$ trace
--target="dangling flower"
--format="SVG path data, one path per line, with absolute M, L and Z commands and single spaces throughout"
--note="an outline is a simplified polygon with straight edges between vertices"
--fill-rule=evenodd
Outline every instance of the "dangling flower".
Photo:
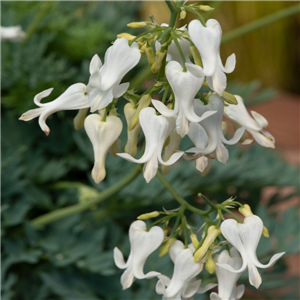
M 195 148 L 191 148 L 185 152 L 195 153 L 200 155 L 207 154 L 215 154 L 217 159 L 222 163 L 226 164 L 229 156 L 228 151 L 223 144 L 224 143 L 232 145 L 238 142 L 243 134 L 245 127 L 237 129 L 232 139 L 228 140 L 224 137 L 222 130 L 222 120 L 224 108 L 224 104 L 222 99 L 218 95 L 214 94 L 209 97 L 209 103 L 205 105 L 200 101 L 196 99 L 194 102 L 195 112 L 199 115 L 203 115 L 207 112 L 216 111 L 217 113 L 201 122 L 201 125 L 197 123 L 191 123 L 189 130 L 189 136 L 196 146 Z M 206 145 L 206 147 L 201 149 L 197 147 L 201 142 L 201 145 Z
M 168 62 L 172 61 L 176 61 L 182 65 L 180 66 L 183 66 L 183 62 L 182 58 L 174 41 L 172 41 L 168 48 L 168 50 L 166 60 Z M 189 41 L 183 38 L 178 38 L 178 42 L 187 63 L 190 63 L 189 55 L 190 49 L 189 50 L 190 45 Z M 157 40 L 155 44 L 156 51 L 158 51 L 161 49 L 161 45 Z M 178 29 L 179 30 L 185 31 L 186 29 L 186 25 Z M 168 27 L 169 25 L 165 23 L 162 23 L 161 26 L 164 27 Z
M 106 50 L 104 66 L 98 63 L 93 71 L 96 70 L 91 75 L 90 82 L 91 90 L 89 93 L 89 101 L 91 108 L 91 112 L 102 109 L 112 102 L 113 98 L 118 98 L 123 95 L 129 86 L 129 83 L 120 83 L 123 78 L 132 68 L 136 66 L 140 59 L 141 55 L 139 50 L 138 43 L 133 43 L 130 47 L 128 44 L 128 40 L 125 38 L 120 38 L 115 41 L 113 45 Z
M 240 299 L 243 295 L 246 286 L 242 285 L 236 287 L 236 283 L 242 273 L 232 273 L 226 269 L 222 268 L 217 264 L 226 264 L 230 265 L 233 269 L 239 269 L 242 265 L 242 260 L 236 249 L 232 247 L 229 253 L 227 250 L 223 250 L 220 254 L 214 257 L 214 261 L 216 264 L 216 268 L 215 272 L 218 279 L 218 293 L 214 292 L 210 294 L 210 300 L 236 300 Z
M 234 122 L 235 122 L 241 126 L 245 126 L 247 131 L 252 135 L 256 142 L 262 146 L 266 147 L 275 148 L 275 140 L 273 136 L 268 132 L 263 130 L 263 128 L 268 126 L 268 121 L 261 115 L 255 111 L 251 111 L 253 119 L 249 114 L 244 104 L 243 100 L 240 96 L 236 95 L 235 96 L 239 104 L 235 105 L 229 105 L 224 108 L 224 115 Z
M 105 160 L 109 149 L 114 143 L 118 138 L 121 133 L 123 127 L 122 122 L 118 117 L 114 116 L 107 116 L 105 122 L 102 121 L 102 117 L 98 114 L 91 114 L 85 119 L 84 126 L 87 134 L 89 138 L 92 143 L 94 152 L 94 166 L 92 172 L 92 177 L 96 183 L 100 183 L 104 179 L 106 175 L 105 164 Z
M 176 128 L 178 133 L 183 137 L 188 133 L 189 127 L 188 121 L 193 122 L 200 122 L 204 120 L 210 116 L 216 113 L 216 111 L 207 111 L 200 117 L 196 115 L 193 104 L 195 96 L 201 87 L 204 80 L 204 76 L 200 79 L 196 77 L 189 72 L 183 72 L 183 69 L 179 62 L 172 61 L 167 64 L 166 69 L 166 76 L 173 91 L 175 96 L 175 105 L 174 110 L 169 109 L 161 102 L 157 100 L 151 100 L 156 109 L 163 115 L 167 117 L 172 117 L 177 115 L 176 122 Z
M 0 26 L 0 29 L 1 41 L 9 40 L 10 41 L 19 41 L 25 38 L 26 37 L 26 33 L 23 31 L 21 26 L 12 26 L 6 27 Z
M 229 55 L 224 68 L 220 55 L 220 46 L 222 34 L 222 30 L 218 21 L 214 19 L 209 19 L 206 23 L 206 27 L 203 26 L 200 21 L 196 20 L 191 21 L 188 27 L 189 34 L 193 42 L 197 48 L 202 58 L 203 68 L 193 64 L 186 64 L 186 66 L 190 72 L 199 77 L 205 76 L 208 84 L 212 90 L 216 92 L 221 96 L 227 85 L 227 79 L 225 73 L 230 73 L 234 70 L 236 61 L 235 54 Z
M 41 99 L 42 99 L 50 95 L 53 89 L 53 88 L 48 89 L 38 94 L 34 98 L 34 103 L 41 108 L 32 109 L 26 112 L 18 119 L 20 120 L 29 121 L 39 116 L 39 125 L 46 135 L 49 135 L 51 129 L 46 125 L 46 120 L 48 116 L 58 111 L 65 110 L 75 110 L 89 107 L 88 99 L 86 95 L 86 86 L 81 83 L 77 83 L 72 85 L 61 95 L 56 99 L 50 102 L 46 103 L 41 103 Z
M 237 273 L 243 272 L 248 265 L 249 283 L 257 288 L 258 288 L 262 282 L 260 274 L 258 272 L 257 267 L 263 268 L 267 268 L 274 265 L 277 260 L 284 255 L 285 252 L 280 253 L 276 254 L 272 257 L 267 265 L 264 265 L 259 262 L 256 255 L 256 249 L 263 231 L 263 222 L 258 216 L 254 215 L 250 215 L 244 219 L 244 224 L 240 224 L 236 221 L 232 219 L 228 219 L 221 223 L 221 231 L 224 236 L 239 252 L 242 258 L 243 262 L 242 266 L 237 270 L 228 264 L 218 263 L 219 266 L 228 270 L 232 272 Z
M 177 240 L 171 247 L 169 253 L 172 260 L 174 264 L 174 270 L 173 274 L 172 279 L 164 275 L 158 275 L 159 280 L 156 286 L 156 292 L 163 295 L 163 300 L 171 300 L 175 299 L 178 300 L 182 299 L 187 299 L 191 297 L 196 293 L 203 293 L 212 288 L 216 286 L 216 284 L 210 284 L 200 289 L 201 280 L 196 280 L 195 277 L 201 272 L 203 267 L 203 263 L 198 263 L 194 262 L 193 253 L 194 249 L 191 244 L 190 248 L 185 248 L 182 242 Z
M 117 155 L 132 162 L 139 163 L 145 163 L 143 172 L 145 180 L 148 182 L 156 175 L 158 167 L 158 163 L 165 165 L 170 165 L 176 162 L 184 153 L 181 151 L 174 153 L 166 162 L 162 160 L 161 153 L 165 142 L 167 138 L 175 127 L 175 119 L 162 116 L 157 116 L 154 108 L 149 107 L 141 110 L 139 117 L 139 121 L 145 136 L 146 142 L 146 146 L 144 154 L 140 159 L 135 159 L 130 155 L 126 153 L 118 153 Z
M 124 262 L 124 258 L 122 253 L 116 246 L 114 249 L 114 261 L 118 268 L 122 269 L 126 269 L 121 277 L 121 282 L 123 289 L 129 288 L 132 284 L 135 278 L 139 279 L 150 278 L 160 275 L 160 273 L 153 271 L 144 274 L 143 269 L 148 256 L 158 248 L 162 242 L 164 238 L 164 232 L 160 227 L 156 226 L 152 227 L 149 231 L 146 231 L 146 222 L 138 220 L 132 223 L 129 230 L 129 237 L 131 248 L 130 254 L 126 263 Z

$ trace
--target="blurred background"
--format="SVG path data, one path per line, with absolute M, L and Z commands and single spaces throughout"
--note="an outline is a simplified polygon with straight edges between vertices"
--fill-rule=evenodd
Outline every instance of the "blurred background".
M 47 138 L 39 127 L 36 119 L 26 123 L 18 120 L 22 113 L 35 107 L 33 97 L 44 89 L 55 87 L 48 101 L 53 100 L 72 84 L 78 82 L 87 83 L 89 61 L 96 52 L 103 60 L 105 51 L 120 32 L 139 33 L 138 29 L 128 29 L 126 23 L 148 19 L 153 14 L 158 23 L 169 22 L 169 14 L 164 2 L 89 2 L 17 1 L 1 3 L 1 26 L 21 25 L 28 36 L 21 42 L 2 41 L 1 45 L 2 175 L 2 299 L 31 300 L 161 299 L 155 292 L 155 279 L 138 281 L 128 290 L 122 291 L 120 280 L 121 271 L 113 265 L 112 249 L 117 245 L 125 254 L 130 253 L 127 233 L 129 225 L 141 213 L 156 210 L 177 208 L 177 204 L 155 178 L 147 185 L 143 178 L 138 178 L 114 197 L 86 211 L 52 223 L 42 228 L 34 228 L 30 220 L 54 210 L 95 199 L 99 193 L 126 175 L 135 166 L 125 161 L 108 155 L 106 180 L 97 185 L 93 183 L 90 174 L 93 163 L 92 147 L 83 129 L 75 132 L 73 125 L 74 111 L 60 112 L 46 120 L 52 131 Z M 299 120 L 300 68 L 299 14 L 288 17 L 245 35 L 222 44 L 221 53 L 223 60 L 233 52 L 237 57 L 236 70 L 228 76 L 228 91 L 242 96 L 250 109 L 263 114 L 269 121 L 268 131 L 275 137 L 277 149 L 272 150 L 253 145 L 246 147 L 229 147 L 230 158 L 226 166 L 214 161 L 211 172 L 204 178 L 197 172 L 192 162 L 181 161 L 172 168 L 168 177 L 181 195 L 201 209 L 206 207 L 195 195 L 200 192 L 217 202 L 222 202 L 232 196 L 237 196 L 238 201 L 248 203 L 263 220 L 270 233 L 270 239 L 262 238 L 258 250 L 258 257 L 265 264 L 275 252 L 286 251 L 286 255 L 271 269 L 261 271 L 264 282 L 258 291 L 247 283 L 247 271 L 239 280 L 247 286 L 244 299 L 299 299 Z M 291 1 L 262 2 L 258 1 L 201 2 L 216 7 L 215 12 L 203 13 L 204 19 L 215 18 L 221 23 L 224 36 L 239 27 L 297 4 Z M 170 276 L 173 267 L 168 256 L 158 260 L 155 252 L 147 263 L 145 269 L 153 268 Z M 147 64 L 144 57 L 136 68 L 129 73 L 123 81 L 134 81 L 141 77 Z M 215 278 L 205 271 L 201 273 L 204 283 L 214 282 Z M 203 220 L 191 214 L 192 225 L 200 227 Z M 177 25 L 182 26 L 194 17 L 189 15 Z M 207 299 L 208 295 L 197 295 L 194 299 Z M 123 132 L 121 138 L 124 144 L 127 132 Z M 184 141 L 183 148 L 187 149 L 189 141 Z

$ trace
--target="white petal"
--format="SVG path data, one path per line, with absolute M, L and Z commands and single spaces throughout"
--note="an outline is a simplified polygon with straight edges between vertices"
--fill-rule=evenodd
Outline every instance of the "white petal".
M 41 114 L 44 110 L 43 106 L 42 108 L 40 108 L 32 109 L 22 114 L 20 118 L 19 119 L 19 120 L 28 121 L 33 119 L 41 115 Z
M 204 75 L 203 70 L 200 66 L 190 63 L 186 63 L 185 65 L 187 69 L 190 73 L 196 77 L 200 78 L 205 77 L 205 73 Z
M 124 269 L 128 267 L 127 263 L 125 263 L 123 255 L 121 251 L 116 247 L 114 249 L 114 261 L 117 267 L 121 269 Z
M 101 79 L 99 71 L 97 71 L 95 72 L 90 75 L 89 82 L 87 87 L 87 91 L 89 94 L 91 90 L 96 88 L 100 88 L 101 86 Z
M 210 294 L 210 300 L 223 300 L 217 293 L 213 292 Z
M 155 176 L 157 172 L 158 168 L 158 159 L 156 155 L 155 155 L 149 159 L 145 164 L 143 168 L 143 175 L 147 183 L 149 183 Z
M 53 88 L 49 88 L 49 89 L 43 91 L 37 94 L 34 98 L 34 102 L 36 105 L 41 107 L 47 105 L 47 103 L 41 103 L 41 100 L 46 97 L 50 95 L 53 90 Z
M 165 291 L 165 286 L 168 286 L 170 282 L 170 278 L 162 274 L 158 276 L 159 280 L 156 285 L 156 288 L 155 289 L 157 294 L 163 295 Z
M 219 65 L 222 71 L 228 74 L 228 73 L 232 73 L 234 71 L 236 63 L 236 57 L 234 53 L 232 54 L 227 58 L 226 62 L 225 67 L 223 66 L 220 55 L 219 56 Z
M 241 255 L 243 260 L 243 264 L 240 269 L 236 270 L 231 267 L 230 265 L 226 264 L 221 264 L 217 263 L 217 265 L 235 273 L 239 273 L 245 270 L 247 266 L 247 254 L 244 247 L 239 234 L 239 225 L 235 220 L 231 219 L 225 219 L 227 220 L 223 221 L 220 228 L 222 233 L 228 242 L 232 244 L 239 252 Z
M 102 63 L 100 58 L 96 53 L 91 60 L 89 68 L 89 71 L 91 75 L 97 71 L 102 67 Z
M 134 280 L 134 276 L 131 265 L 130 267 L 127 268 L 124 272 L 121 277 L 121 282 L 123 290 L 124 290 L 130 287 L 132 284 Z
M 130 84 L 128 81 L 127 83 L 123 83 L 119 85 L 114 87 L 113 92 L 113 96 L 114 98 L 118 98 L 122 96 L 127 90 Z
M 226 164 L 229 158 L 229 154 L 228 151 L 224 145 L 220 142 L 219 142 L 216 148 L 216 156 L 218 160 L 218 161 L 224 164 Z
M 196 168 L 199 172 L 203 173 L 201 172 L 204 172 L 208 165 L 208 158 L 204 156 L 199 157 L 201 158 L 196 159 Z
M 95 110 L 100 110 L 104 108 L 111 103 L 113 99 L 113 95 L 112 88 L 106 91 L 98 90 L 100 89 L 96 88 L 90 91 L 88 99 L 91 107 L 90 111 L 93 112 L 97 111 Z
M 166 117 L 172 117 L 176 115 L 176 114 L 175 110 L 170 110 L 172 109 L 166 108 L 168 107 L 164 105 L 161 101 L 152 99 L 152 103 L 153 105 L 159 113 Z
M 227 84 L 227 80 L 226 75 L 222 71 L 217 65 L 215 72 L 212 76 L 208 77 L 207 78 L 207 82 L 212 90 L 216 92 L 219 96 L 222 96 L 223 91 L 226 89 Z
M 183 297 L 187 299 L 192 297 L 197 292 L 199 287 L 201 283 L 201 279 L 199 280 L 193 280 L 193 279 L 189 281 L 187 285 L 183 290 L 181 294 L 182 294 Z
M 209 284 L 208 284 L 203 287 L 199 287 L 197 291 L 198 294 L 202 294 L 206 292 L 211 289 L 212 289 L 217 286 L 219 285 L 216 283 L 211 283 Z
M 262 282 L 261 276 L 260 275 L 255 265 L 250 261 L 248 261 L 248 270 L 249 280 L 250 284 L 257 288 L 258 289 Z
M 222 132 L 222 129 L 219 130 L 220 135 L 222 142 L 223 142 L 229 145 L 233 145 L 237 143 L 241 138 L 243 135 L 246 128 L 245 127 L 242 127 L 238 128 L 235 132 L 233 137 L 229 140 L 227 140 L 224 136 Z
M 189 23 L 188 30 L 191 38 L 193 42 L 197 48 L 201 56 L 203 64 L 203 71 L 206 76 L 212 76 L 215 72 L 220 45 L 221 40 L 222 32 L 221 28 L 219 24 L 216 20 L 211 19 L 206 22 L 207 27 L 203 26 L 200 21 L 194 20 Z
M 171 156 L 167 161 L 163 161 L 160 154 L 158 157 L 158 161 L 160 162 L 160 164 L 167 166 L 173 165 L 184 153 L 183 151 L 178 151 L 171 155 Z
M 251 111 L 253 117 L 256 121 L 256 122 L 260 124 L 262 128 L 266 127 L 268 126 L 268 122 L 265 117 L 264 117 L 260 114 L 254 111 Z
M 174 264 L 175 262 L 176 256 L 184 250 L 185 248 L 184 244 L 179 240 L 176 240 L 170 248 L 169 253 L 170 257 L 173 262 Z
M 236 290 L 235 295 L 236 300 L 242 299 L 240 298 L 243 296 L 245 289 L 245 285 L 241 284 L 242 285 L 237 286 Z
M 251 133 L 251 134 L 257 143 L 264 147 L 271 148 L 275 149 L 275 139 L 269 132 L 262 130 L 259 132 L 248 129 L 249 133 Z
M 122 79 L 139 61 L 141 56 L 140 52 L 134 44 L 131 48 L 128 44 L 128 40 L 125 38 L 121 38 L 116 40 L 112 46 L 108 48 L 105 54 L 105 59 L 104 64 L 100 71 L 101 77 L 101 90 L 107 90 L 111 88 L 115 85 L 120 83 Z

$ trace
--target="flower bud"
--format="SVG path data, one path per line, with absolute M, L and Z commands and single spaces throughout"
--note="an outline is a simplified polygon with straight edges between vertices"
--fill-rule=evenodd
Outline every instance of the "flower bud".
M 227 122 L 223 121 L 222 122 L 222 131 L 224 136 L 226 134 L 228 129 L 228 125 Z
M 117 38 L 125 38 L 129 41 L 133 40 L 136 36 L 132 35 L 128 33 L 121 33 L 117 35 Z
M 89 108 L 85 108 L 78 110 L 78 112 L 74 119 L 73 118 L 73 122 L 75 130 L 77 130 L 81 129 L 84 125 L 84 121 L 86 117 L 89 110 Z
M 135 156 L 137 152 L 137 148 L 138 138 L 140 130 L 140 126 L 139 123 L 131 130 L 129 130 L 129 126 L 131 119 L 136 112 L 136 108 L 135 110 L 133 103 L 127 103 L 124 108 L 124 112 L 127 124 L 127 142 L 125 146 L 125 152 L 129 154 L 134 157 Z
M 139 114 L 142 109 L 147 107 L 150 105 L 151 101 L 151 96 L 148 94 L 144 95 L 144 97 L 143 95 L 138 104 L 138 106 L 135 113 L 132 117 L 130 121 L 129 128 L 130 131 L 134 129 L 137 125 L 139 121 Z
M 247 217 L 253 215 L 253 214 L 249 205 L 246 204 L 242 207 L 241 207 L 238 209 L 241 214 L 245 217 Z
M 235 96 L 225 91 L 223 91 L 222 96 L 223 100 L 227 103 L 233 105 L 237 105 L 238 103 L 238 102 Z
M 153 64 L 155 60 L 154 56 L 153 49 L 151 46 L 149 46 L 145 48 L 145 52 L 147 57 L 147 59 L 150 65 L 154 65 Z
M 208 12 L 213 10 L 215 9 L 207 5 L 199 5 L 198 8 L 200 10 Z
M 156 52 L 156 57 L 154 62 L 151 67 L 151 70 L 153 73 L 157 73 L 161 66 L 163 60 L 167 52 L 166 50 L 160 50 Z
M 143 21 L 141 22 L 132 22 L 127 24 L 128 27 L 133 28 L 142 28 L 147 26 L 147 22 Z
M 195 64 L 201 67 L 203 66 L 201 58 L 198 50 L 195 45 L 191 45 L 193 46 L 190 46 L 190 50 L 192 54 Z
M 161 214 L 157 211 L 154 211 L 149 213 L 143 214 L 137 217 L 137 219 L 142 220 L 146 220 L 152 218 L 154 218 L 160 215 Z
M 211 274 L 214 273 L 216 266 L 211 254 L 211 251 L 207 251 L 210 252 L 207 256 L 208 256 L 206 261 L 205 266 L 206 270 Z
M 186 15 L 187 14 L 185 10 L 181 10 L 180 15 L 180 20 L 181 20 L 185 19 Z
M 195 233 L 192 233 L 190 236 L 193 246 L 196 248 L 198 247 L 199 243 L 197 236 Z
M 170 249 L 170 248 L 174 243 L 176 240 L 177 239 L 173 237 L 171 238 L 170 238 L 166 241 L 162 243 L 162 247 L 159 250 L 159 257 L 161 257 L 168 253 Z
M 217 229 L 214 225 L 213 225 L 208 228 L 208 232 L 206 237 L 202 245 L 196 252 L 194 255 L 194 261 L 197 262 L 201 260 L 205 255 L 207 251 L 210 246 L 221 232 L 220 228 Z

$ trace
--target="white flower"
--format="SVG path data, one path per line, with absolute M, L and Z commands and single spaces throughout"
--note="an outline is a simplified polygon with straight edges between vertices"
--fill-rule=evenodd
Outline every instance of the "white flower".
M 241 298 L 245 290 L 245 286 L 243 285 L 236 287 L 236 283 L 241 275 L 241 271 L 240 273 L 232 273 L 226 269 L 222 268 L 217 264 L 226 264 L 230 265 L 233 269 L 239 269 L 242 265 L 242 260 L 239 254 L 236 249 L 232 247 L 230 250 L 230 254 L 227 250 L 222 251 L 219 255 L 214 256 L 214 261 L 216 264 L 216 268 L 215 272 L 218 279 L 218 293 L 214 293 L 214 292 L 210 294 L 210 300 L 237 300 Z
M 194 262 L 193 251 L 195 250 L 191 244 L 189 248 L 185 248 L 182 242 L 177 240 L 171 247 L 169 253 L 172 260 L 174 264 L 174 270 L 173 275 L 171 279 L 164 275 L 158 275 L 159 280 L 156 286 L 156 292 L 163 295 L 163 300 L 174 300 L 187 299 L 191 297 L 196 293 L 203 293 L 217 285 L 215 284 L 210 284 L 203 288 L 200 288 L 201 280 L 196 280 L 195 277 L 201 272 L 203 267 L 203 263 Z
M 217 159 L 222 163 L 226 164 L 229 156 L 228 151 L 223 144 L 224 143 L 232 145 L 238 142 L 242 136 L 244 132 L 245 128 L 243 127 L 237 129 L 232 139 L 228 140 L 224 137 L 222 130 L 222 120 L 224 108 L 224 104 L 222 99 L 216 94 L 214 94 L 209 97 L 209 102 L 206 106 L 200 101 L 196 99 L 194 102 L 195 111 L 198 115 L 202 115 L 206 112 L 217 111 L 214 115 L 202 121 L 201 125 L 197 123 L 191 123 L 189 129 L 189 136 L 195 145 L 197 147 L 187 150 L 186 152 L 194 153 L 199 154 L 215 154 Z M 204 147 L 202 146 L 207 145 Z
M 234 122 L 238 123 L 241 126 L 245 126 L 247 131 L 251 134 L 257 143 L 265 147 L 275 148 L 275 140 L 273 136 L 268 132 L 263 130 L 263 128 L 268 126 L 268 121 L 261 115 L 255 111 L 251 111 L 253 119 L 249 114 L 244 104 L 243 100 L 240 96 L 236 95 L 235 96 L 239 104 L 235 105 L 230 105 L 224 108 L 224 115 Z
M 240 224 L 236 221 L 232 219 L 228 219 L 221 223 L 221 231 L 224 236 L 239 252 L 243 260 L 243 265 L 237 270 L 231 266 L 227 264 L 218 264 L 219 266 L 224 268 L 232 272 L 237 273 L 243 272 L 248 266 L 249 280 L 250 284 L 258 288 L 262 282 L 260 274 L 258 272 L 257 267 L 262 268 L 267 268 L 275 264 L 278 259 L 283 256 L 284 252 L 276 254 L 272 257 L 267 265 L 264 265 L 259 262 L 256 255 L 256 249 L 262 233 L 263 229 L 263 222 L 259 217 L 254 215 L 250 215 L 244 219 L 244 224 Z
M 230 73 L 234 70 L 236 61 L 235 54 L 230 55 L 227 59 L 226 63 L 224 68 L 220 55 L 220 46 L 222 34 L 222 30 L 220 25 L 218 21 L 214 19 L 209 19 L 206 23 L 206 27 L 203 26 L 200 21 L 196 20 L 191 21 L 188 27 L 189 34 L 193 42 L 197 48 L 201 56 L 203 64 L 203 69 L 199 66 L 192 64 L 186 64 L 186 68 L 196 76 L 201 77 L 205 75 L 208 83 L 211 89 L 216 92 L 221 96 L 226 87 L 227 81 L 226 75 L 223 73 Z
M 41 100 L 46 97 L 49 96 L 53 89 L 53 88 L 48 89 L 38 94 L 34 98 L 34 103 L 41 108 L 32 109 L 26 112 L 18 119 L 20 120 L 29 121 L 39 116 L 39 125 L 46 135 L 49 135 L 51 129 L 46 125 L 46 120 L 48 116 L 58 111 L 65 110 L 75 110 L 89 107 L 88 98 L 86 95 L 86 86 L 81 83 L 77 83 L 72 85 L 61 95 L 56 99 L 50 102 L 46 103 L 41 103 Z
M 89 95 L 89 100 L 91 108 L 91 112 L 102 109 L 112 102 L 113 98 L 118 98 L 123 95 L 129 86 L 129 83 L 120 84 L 121 81 L 126 74 L 139 62 L 141 55 L 139 50 L 138 43 L 133 43 L 130 47 L 128 44 L 128 40 L 125 38 L 118 38 L 112 46 L 108 48 L 105 54 L 104 65 L 102 66 L 100 58 L 96 62 L 92 72 L 89 84 L 91 88 Z
M 105 160 L 109 149 L 114 143 L 118 138 L 121 133 L 123 125 L 121 121 L 118 117 L 114 116 L 108 116 L 105 122 L 102 121 L 102 117 L 98 114 L 91 114 L 85 119 L 84 126 L 87 134 L 89 138 L 92 143 L 94 152 L 94 166 L 92 172 L 92 176 L 95 182 L 98 183 L 102 181 L 105 177 L 106 173 L 105 166 Z
M 146 144 L 144 155 L 139 159 L 135 159 L 130 155 L 126 153 L 118 153 L 117 155 L 132 162 L 139 163 L 145 163 L 143 172 L 145 180 L 148 182 L 156 175 L 158 167 L 158 163 L 165 165 L 170 165 L 176 162 L 184 153 L 181 151 L 174 153 L 166 162 L 162 160 L 161 156 L 163 147 L 166 140 L 171 133 L 175 126 L 175 119 L 162 116 L 157 116 L 154 108 L 149 107 L 141 110 L 139 117 L 139 121 L 145 136 Z
M 147 257 L 158 248 L 162 242 L 164 238 L 164 232 L 160 227 L 156 226 L 152 227 L 149 231 L 146 231 L 146 222 L 138 220 L 132 223 L 129 230 L 129 236 L 131 248 L 130 254 L 126 263 L 124 262 L 124 258 L 122 253 L 116 246 L 114 249 L 114 261 L 118 268 L 122 269 L 126 269 L 121 277 L 121 282 L 123 289 L 129 288 L 133 282 L 134 278 L 141 279 L 154 277 L 160 275 L 160 273 L 154 271 L 144 274 L 143 270 Z
M 200 122 L 203 120 L 216 113 L 215 111 L 207 111 L 200 117 L 196 115 L 193 104 L 195 96 L 201 87 L 205 78 L 203 77 L 200 79 L 196 77 L 189 72 L 183 72 L 183 69 L 179 62 L 172 61 L 167 64 L 166 69 L 166 76 L 173 91 L 175 96 L 175 105 L 174 110 L 169 109 L 161 102 L 157 100 L 151 100 L 156 109 L 163 115 L 167 117 L 172 117 L 177 115 L 176 122 L 176 128 L 178 133 L 183 137 L 188 133 L 189 126 L 188 121 L 193 122 Z
M 0 29 L 1 41 L 7 40 L 14 41 L 19 41 L 26 37 L 26 33 L 22 30 L 21 26 L 14 26 L 6 27 L 0 26 Z
M 172 61 L 176 61 L 180 63 L 183 67 L 183 63 L 182 58 L 174 41 L 172 41 L 168 48 L 168 50 L 166 60 L 168 62 Z M 183 38 L 178 38 L 178 42 L 187 63 L 190 63 L 189 55 L 190 49 L 189 50 L 190 45 L 189 41 Z M 158 51 L 161 49 L 161 45 L 157 40 L 155 44 L 156 51 Z M 182 31 L 186 30 L 186 25 L 180 28 L 178 29 Z M 165 23 L 162 23 L 161 26 L 164 27 L 168 27 L 169 25 Z

